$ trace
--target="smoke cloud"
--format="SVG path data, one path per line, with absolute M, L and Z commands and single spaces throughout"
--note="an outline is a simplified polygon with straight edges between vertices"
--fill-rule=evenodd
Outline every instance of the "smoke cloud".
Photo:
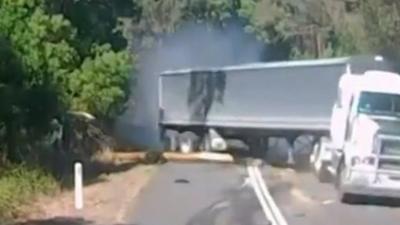
M 229 25 L 223 28 L 218 28 L 203 24 L 196 24 L 190 23 L 185 25 L 177 32 L 162 39 L 162 43 L 158 46 L 140 55 L 139 62 L 139 72 L 136 79 L 136 84 L 133 88 L 134 97 L 130 101 L 130 109 L 119 119 L 116 130 L 119 137 L 123 138 L 128 144 L 143 148 L 156 149 L 160 148 L 158 125 L 158 87 L 157 79 L 159 74 L 163 71 L 168 70 L 188 68 L 194 68 L 215 67 L 260 61 L 266 49 L 265 44 L 257 40 L 254 36 L 243 31 L 241 26 L 233 25 Z

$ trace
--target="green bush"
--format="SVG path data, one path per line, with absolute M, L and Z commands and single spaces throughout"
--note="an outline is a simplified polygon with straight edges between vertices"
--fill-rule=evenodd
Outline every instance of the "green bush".
M 43 193 L 53 193 L 57 188 L 57 184 L 54 178 L 43 170 L 39 168 L 30 167 L 25 165 L 13 165 L 0 169 L 0 220 L 13 217 L 17 215 L 19 207 L 33 199 L 36 195 Z

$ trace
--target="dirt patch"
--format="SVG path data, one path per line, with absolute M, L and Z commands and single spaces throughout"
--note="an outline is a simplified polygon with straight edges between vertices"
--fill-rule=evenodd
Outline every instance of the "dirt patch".
M 74 210 L 74 193 L 71 191 L 64 192 L 53 198 L 47 197 L 42 197 L 27 209 L 25 218 L 17 225 L 29 225 L 64 224 L 56 221 L 69 221 L 73 224 L 85 224 L 87 223 L 72 223 L 74 221 L 90 221 L 90 224 L 125 224 L 124 218 L 127 213 L 127 208 L 132 206 L 135 202 L 136 197 L 141 189 L 146 185 L 150 178 L 156 172 L 156 166 L 146 165 L 140 165 L 123 172 L 100 176 L 97 182 L 85 186 L 84 191 L 84 209 L 80 211 Z

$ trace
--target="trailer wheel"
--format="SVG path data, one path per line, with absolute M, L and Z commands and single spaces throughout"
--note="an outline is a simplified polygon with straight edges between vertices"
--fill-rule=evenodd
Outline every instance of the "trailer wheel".
M 167 151 L 176 151 L 178 147 L 178 132 L 172 130 L 168 130 L 164 132 L 163 140 L 164 150 Z
M 179 135 L 179 148 L 180 152 L 185 153 L 189 153 L 194 151 L 198 148 L 197 143 L 196 145 L 198 139 L 197 135 L 192 132 L 185 132 Z
M 263 159 L 265 158 L 267 152 L 266 151 L 268 147 L 268 146 L 264 144 L 263 140 L 259 138 L 249 138 L 247 142 L 248 145 L 250 150 L 250 153 L 253 157 Z
M 209 134 L 205 134 L 202 139 L 200 147 L 200 150 L 206 152 L 210 152 L 212 151 L 211 144 L 211 138 Z
M 296 164 L 296 168 L 304 170 L 308 170 L 310 167 L 309 159 L 313 151 L 313 145 L 315 137 L 311 135 L 309 135 L 303 134 L 305 135 L 301 135 L 296 138 L 293 144 L 294 150 L 295 148 L 294 156 Z
M 320 143 L 318 142 L 314 144 L 312 152 L 310 155 L 309 160 L 310 166 L 311 164 L 313 168 L 314 166 L 314 165 L 317 160 L 320 148 Z

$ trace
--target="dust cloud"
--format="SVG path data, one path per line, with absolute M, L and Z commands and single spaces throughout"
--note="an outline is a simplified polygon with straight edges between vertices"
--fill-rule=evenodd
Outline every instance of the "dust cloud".
M 158 76 L 162 71 L 176 69 L 213 67 L 238 64 L 242 63 L 259 62 L 265 55 L 267 49 L 265 45 L 259 41 L 252 35 L 244 32 L 243 27 L 233 24 L 229 24 L 222 28 L 218 28 L 207 24 L 199 24 L 189 23 L 182 26 L 180 30 L 173 34 L 164 36 L 158 46 L 150 50 L 140 54 L 139 63 L 139 71 L 136 78 L 136 84 L 133 88 L 134 97 L 130 101 L 130 108 L 119 120 L 116 127 L 117 135 L 128 144 L 143 148 L 156 149 L 160 149 L 159 133 L 158 128 L 158 85 L 157 80 Z

